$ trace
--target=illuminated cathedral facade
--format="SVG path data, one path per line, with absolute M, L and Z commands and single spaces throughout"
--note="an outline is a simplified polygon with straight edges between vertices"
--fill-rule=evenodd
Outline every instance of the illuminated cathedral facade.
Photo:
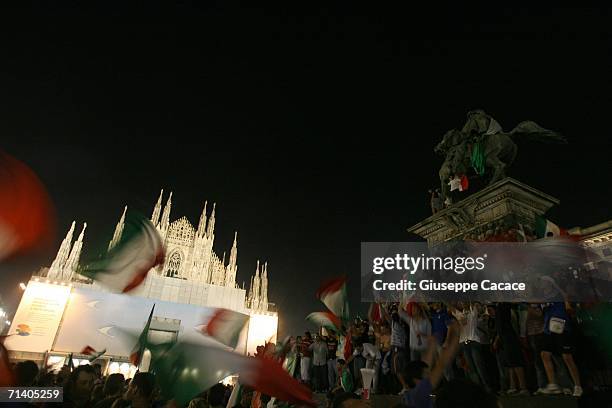
M 152 211 L 151 221 L 157 230 L 163 242 L 166 256 L 163 264 L 150 271 L 145 284 L 135 293 L 141 296 L 192 304 L 210 305 L 211 301 L 202 298 L 208 297 L 219 299 L 211 303 L 233 309 L 268 310 L 268 271 L 267 262 L 262 265 L 258 262 L 248 293 L 236 284 L 237 264 L 237 233 L 235 233 L 233 243 L 226 261 L 226 251 L 220 258 L 214 251 L 216 208 L 214 203 L 209 214 L 205 203 L 196 229 L 185 216 L 171 221 L 172 192 L 163 206 L 163 189 Z M 45 275 L 49 280 L 66 282 L 84 280 L 78 273 L 80 257 L 87 223 L 84 224 L 77 239 L 73 242 L 73 236 L 75 232 L 75 222 L 73 222 L 58 251 L 57 255 Z M 112 249 L 121 239 L 125 223 L 126 206 L 115 228 L 113 236 L 108 245 L 108 250 Z M 232 298 L 231 304 L 225 304 Z

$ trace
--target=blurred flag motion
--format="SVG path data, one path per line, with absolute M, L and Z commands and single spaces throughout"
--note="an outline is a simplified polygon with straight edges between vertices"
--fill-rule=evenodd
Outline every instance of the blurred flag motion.
M 106 353 L 106 349 L 104 349 L 100 351 L 95 350 L 94 348 L 88 345 L 81 350 L 81 354 L 88 356 L 88 358 L 87 358 L 89 362 L 92 362 Z
M 124 229 L 119 242 L 109 251 L 102 255 L 100 259 L 95 260 L 85 266 L 81 273 L 105 286 L 114 292 L 125 293 L 134 289 L 143 283 L 149 271 L 164 261 L 164 250 L 162 240 L 153 224 L 144 216 L 135 212 L 128 212 L 125 221 Z
M 311 391 L 288 374 L 283 368 L 280 362 L 268 357 L 259 358 L 249 357 L 221 349 L 215 346 L 210 346 L 185 342 L 151 345 L 151 362 L 150 371 L 156 374 L 164 395 L 175 400 L 179 406 L 186 403 L 203 390 L 209 388 L 229 375 L 239 375 L 240 384 L 251 387 L 260 392 L 282 400 L 297 404 L 313 405 Z
M 347 281 L 347 277 L 338 277 L 324 282 L 316 293 L 316 297 L 322 301 L 332 313 L 340 318 L 343 322 L 347 322 L 349 319 L 349 311 L 347 291 L 346 285 Z
M 239 341 L 240 335 L 246 324 L 248 322 L 249 316 L 235 311 L 220 308 L 215 311 L 205 325 L 201 329 L 202 333 L 215 339 L 225 345 L 234 349 L 235 349 Z
M 22 253 L 30 249 L 46 244 L 51 244 L 54 230 L 54 220 L 51 202 L 45 189 L 35 173 L 23 163 L 5 153 L 0 151 L 0 260 Z

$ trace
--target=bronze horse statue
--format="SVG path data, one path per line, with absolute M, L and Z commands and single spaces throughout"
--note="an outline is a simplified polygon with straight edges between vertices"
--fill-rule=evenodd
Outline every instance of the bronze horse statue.
M 444 156 L 445 160 L 439 171 L 441 187 L 441 194 L 444 200 L 450 199 L 450 188 L 448 184 L 449 180 L 456 175 L 467 174 L 469 168 L 474 168 L 481 177 L 486 172 L 490 173 L 489 185 L 506 177 L 506 170 L 514 161 L 518 150 L 514 138 L 521 138 L 546 142 L 565 143 L 565 138 L 556 132 L 542 128 L 533 121 L 523 121 L 510 132 L 504 132 L 495 120 L 482 111 L 473 111 L 468 114 L 468 121 L 462 130 L 454 129 L 446 132 L 442 140 L 434 149 L 436 153 Z

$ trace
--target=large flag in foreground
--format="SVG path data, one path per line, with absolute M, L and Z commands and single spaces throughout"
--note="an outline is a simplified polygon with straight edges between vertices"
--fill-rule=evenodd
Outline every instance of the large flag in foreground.
M 317 298 L 321 300 L 328 308 L 331 312 L 337 316 L 343 321 L 349 321 L 349 311 L 346 284 L 347 280 L 346 276 L 329 280 L 323 283 L 316 294 Z
M 114 291 L 123 293 L 131 291 L 144 281 L 150 269 L 162 263 L 164 259 L 164 253 L 162 240 L 153 224 L 145 217 L 137 213 L 129 212 L 126 218 L 123 232 L 120 241 L 100 259 L 94 261 L 87 265 L 80 273 L 96 281 Z
M 52 242 L 54 225 L 51 202 L 42 184 L 32 170 L 23 163 L 0 151 L 0 260 L 27 250 L 38 245 Z
M 209 388 L 227 376 L 237 374 L 242 385 L 249 386 L 262 393 L 296 404 L 305 404 L 314 406 L 312 399 L 312 392 L 287 373 L 279 362 L 267 357 L 261 358 L 249 357 L 221 349 L 217 347 L 183 342 L 173 344 L 154 345 L 150 347 L 152 355 L 150 371 L 156 374 L 164 396 L 175 400 L 179 406 L 183 406 L 199 393 Z
M 15 385 L 15 380 L 13 371 L 12 371 L 8 356 L 8 352 L 3 344 L 4 340 L 4 336 L 0 338 L 0 387 L 6 387 Z
M 202 333 L 215 339 L 225 345 L 232 348 L 236 348 L 240 335 L 250 316 L 244 314 L 226 309 L 217 309 L 201 329 Z

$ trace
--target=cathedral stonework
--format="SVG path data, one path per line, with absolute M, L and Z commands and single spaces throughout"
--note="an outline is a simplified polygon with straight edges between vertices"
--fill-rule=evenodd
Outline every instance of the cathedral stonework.
M 251 279 L 251 285 L 247 296 L 244 288 L 239 288 L 236 283 L 237 265 L 237 232 L 234 237 L 227 262 L 225 251 L 221 258 L 213 251 L 216 207 L 214 203 L 209 215 L 205 204 L 196 229 L 185 216 L 170 222 L 172 206 L 172 192 L 163 207 L 163 190 L 162 189 L 153 210 L 151 220 L 163 241 L 166 256 L 163 264 L 150 271 L 144 284 L 135 291 L 135 295 L 184 303 L 224 307 L 236 310 L 244 309 L 268 311 L 268 287 L 267 262 L 261 268 L 258 260 L 255 274 Z M 85 284 L 85 279 L 77 273 L 86 223 L 76 241 L 72 243 L 75 226 L 73 222 L 46 276 L 49 280 L 81 282 Z M 108 246 L 109 251 L 121 241 L 127 209 L 126 206 L 117 224 L 112 238 Z

